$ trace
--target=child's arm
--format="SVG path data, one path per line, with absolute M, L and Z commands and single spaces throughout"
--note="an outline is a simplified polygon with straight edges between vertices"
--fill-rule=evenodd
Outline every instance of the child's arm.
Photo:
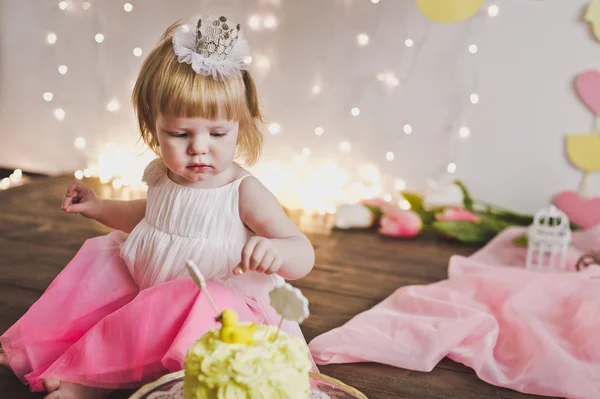
M 292 221 L 288 218 L 275 196 L 255 178 L 250 177 L 243 180 L 240 186 L 240 202 L 239 207 L 241 219 L 249 229 L 257 235 L 247 242 L 242 252 L 242 260 L 239 266 L 233 272 L 237 274 L 250 270 L 271 274 L 276 273 L 286 279 L 292 280 L 300 278 L 309 273 L 313 267 L 315 259 L 314 249 L 311 243 Z
M 102 199 L 95 194 L 94 190 L 81 182 L 75 181 L 68 188 L 62 203 L 61 209 L 67 213 L 79 213 L 88 218 L 94 219 L 107 226 L 116 229 L 129 233 L 143 218 L 145 214 L 146 204 L 146 199 L 127 201 Z
M 101 214 L 95 219 L 99 222 L 114 229 L 121 230 L 129 234 L 138 223 L 144 218 L 146 207 L 146 200 L 142 199 L 125 201 L 121 200 L 117 200 L 101 199 L 102 203 Z

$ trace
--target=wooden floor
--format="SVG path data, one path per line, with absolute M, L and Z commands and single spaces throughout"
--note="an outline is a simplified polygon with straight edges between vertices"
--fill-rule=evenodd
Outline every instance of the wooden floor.
M 316 265 L 313 272 L 305 278 L 294 282 L 310 300 L 311 316 L 301 325 L 307 340 L 343 324 L 355 315 L 370 308 L 404 285 L 431 283 L 445 278 L 448 259 L 453 253 L 467 255 L 477 249 L 430 238 L 400 241 L 379 238 L 375 234 L 363 232 L 334 232 L 329 235 L 308 234 L 316 249 Z M 60 211 L 60 202 L 71 177 L 43 179 L 0 193 L 0 334 L 12 325 L 42 293 L 60 271 L 70 260 L 86 239 L 110 232 L 108 228 L 79 216 L 65 215 Z M 471 369 L 445 359 L 431 373 L 423 373 L 377 364 L 355 364 L 322 366 L 322 372 L 354 386 L 371 398 L 459 398 L 464 399 L 487 398 L 519 398 L 534 397 L 490 385 L 479 380 Z M 0 369 L 0 398 L 42 398 L 42 394 L 33 394 L 5 369 Z M 130 392 L 118 392 L 111 398 L 126 398 Z

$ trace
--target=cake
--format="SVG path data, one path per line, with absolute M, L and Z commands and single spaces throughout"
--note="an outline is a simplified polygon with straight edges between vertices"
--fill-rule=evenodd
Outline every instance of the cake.
M 236 312 L 229 309 L 219 312 L 207 289 L 204 278 L 193 261 L 188 261 L 187 266 L 192 279 L 207 296 L 223 327 L 212 329 L 206 333 L 188 349 L 184 363 L 184 399 L 268 399 L 272 398 L 307 399 L 311 394 L 309 373 L 313 364 L 309 359 L 309 350 L 304 340 L 287 335 L 279 327 L 246 323 L 239 323 Z M 271 305 L 282 318 L 300 323 L 308 316 L 308 301 L 297 288 L 286 283 L 270 291 Z
M 189 349 L 184 363 L 184 399 L 221 398 L 225 399 L 244 398 L 292 398 L 305 399 L 310 397 L 309 372 L 311 368 L 307 345 L 300 339 L 287 335 L 274 326 L 257 325 L 250 343 L 229 343 L 222 340 L 220 329 L 214 329 L 208 332 Z M 247 326 L 237 325 L 242 328 Z

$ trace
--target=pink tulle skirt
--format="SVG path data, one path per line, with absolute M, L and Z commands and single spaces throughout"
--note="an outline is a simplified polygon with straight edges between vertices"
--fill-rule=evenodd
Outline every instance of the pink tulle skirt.
M 51 376 L 67 381 L 98 387 L 116 389 L 137 387 L 166 373 L 181 370 L 187 349 L 208 330 L 220 326 L 215 320 L 215 313 L 205 296 L 190 278 L 177 279 L 140 291 L 119 254 L 119 248 L 125 237 L 124 233 L 117 231 L 107 235 L 87 240 L 74 258 L 55 279 L 37 302 L 32 305 L 28 312 L 0 337 L 0 342 L 9 359 L 10 365 L 15 374 L 34 391 L 43 391 L 42 380 Z M 208 281 L 208 289 L 219 309 L 232 308 L 238 313 L 240 320 L 273 325 L 279 324 L 279 316 L 263 299 L 269 295 L 250 297 Z M 303 336 L 297 324 L 283 330 L 294 335 Z

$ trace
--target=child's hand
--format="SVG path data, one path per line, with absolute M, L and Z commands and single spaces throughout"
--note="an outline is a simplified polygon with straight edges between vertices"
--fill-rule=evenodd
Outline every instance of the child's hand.
M 88 218 L 97 219 L 101 214 L 103 203 L 102 199 L 98 197 L 92 189 L 80 181 L 75 181 L 69 186 L 62 202 L 61 209 L 66 213 L 79 213 Z
M 240 275 L 249 270 L 253 270 L 257 272 L 261 272 L 270 275 L 275 273 L 281 268 L 283 260 L 272 240 L 264 237 L 253 236 L 246 243 L 242 251 L 242 258 L 240 264 L 234 268 L 233 273 L 237 275 Z

